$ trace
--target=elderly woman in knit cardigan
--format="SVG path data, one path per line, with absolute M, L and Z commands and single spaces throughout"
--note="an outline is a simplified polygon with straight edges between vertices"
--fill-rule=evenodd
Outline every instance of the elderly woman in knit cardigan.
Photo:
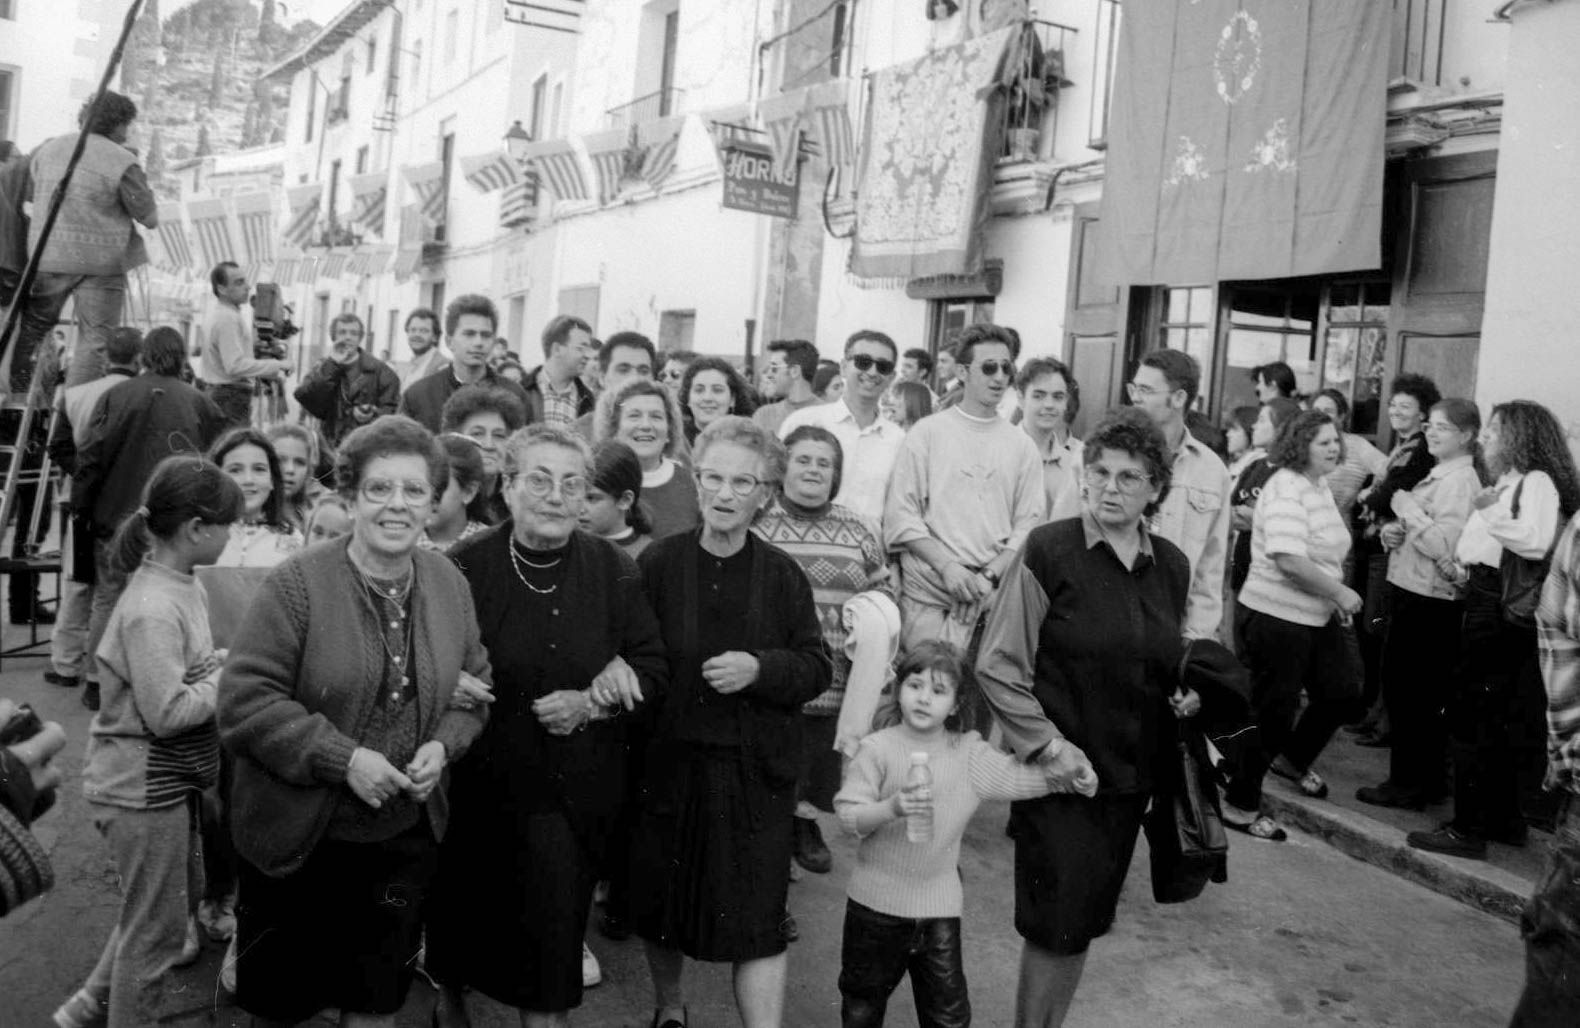
M 443 556 L 418 548 L 424 525 L 448 473 L 446 457 L 426 429 L 410 419 L 392 414 L 352 432 L 342 443 L 337 470 L 339 490 L 354 507 L 351 535 L 313 546 L 278 566 L 264 583 L 237 636 L 218 692 L 221 740 L 237 760 L 232 802 L 233 834 L 240 857 L 237 999 L 259 1025 L 296 1024 L 327 1008 L 339 1008 L 342 1025 L 391 1025 L 406 996 L 419 948 L 422 912 L 448 817 L 441 772 L 462 754 L 483 728 L 490 675 L 469 588 L 460 572 Z

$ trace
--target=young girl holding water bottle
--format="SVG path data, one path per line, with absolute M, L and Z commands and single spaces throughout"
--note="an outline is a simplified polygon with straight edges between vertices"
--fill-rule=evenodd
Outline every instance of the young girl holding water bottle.
M 872 1028 L 883 1024 L 888 998 L 909 972 L 921 1028 L 951 1028 L 970 1024 L 970 1007 L 961 954 L 960 921 L 963 899 L 958 863 L 962 836 L 981 799 L 1029 799 L 1054 791 L 1044 771 L 996 750 L 960 720 L 971 708 L 972 684 L 956 647 L 929 639 L 913 647 L 897 668 L 898 723 L 865 737 L 848 768 L 834 806 L 842 824 L 861 839 L 856 866 L 849 885 L 839 984 L 844 1028 Z M 1096 779 L 1088 767 L 1078 788 L 1089 796 L 1096 789 Z

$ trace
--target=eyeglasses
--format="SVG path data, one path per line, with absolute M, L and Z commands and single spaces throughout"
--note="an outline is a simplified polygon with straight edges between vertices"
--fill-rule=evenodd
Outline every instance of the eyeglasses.
M 849 358 L 852 365 L 860 372 L 867 372 L 875 368 L 880 376 L 890 376 L 895 370 L 895 361 L 870 356 L 865 354 L 858 354 Z
M 1130 396 L 1133 398 L 1139 397 L 1144 398 L 1150 398 L 1154 396 L 1163 394 L 1165 390 L 1132 381 L 1128 383 L 1126 387 Z
M 749 495 L 764 484 L 763 480 L 751 475 L 744 474 L 728 476 L 716 471 L 700 469 L 695 472 L 696 481 L 708 492 L 720 492 L 727 483 L 731 492 L 736 495 L 743 496 Z
M 358 490 L 364 500 L 373 503 L 386 503 L 393 499 L 398 489 L 403 499 L 409 504 L 415 506 L 426 504 L 432 498 L 433 490 L 428 482 L 408 480 L 397 483 L 390 479 L 375 478 L 363 481 Z
M 1115 474 L 1099 464 L 1084 468 L 1084 476 L 1086 484 L 1093 489 L 1103 490 L 1112 481 L 1120 492 L 1126 494 L 1136 494 L 1145 489 L 1152 481 L 1152 476 L 1130 468 L 1122 469 Z
M 1014 366 L 1013 361 L 1007 360 L 998 361 L 994 360 L 986 360 L 976 366 L 978 371 L 985 376 L 992 377 L 998 375 L 1001 371 L 1008 377 L 1014 377 Z
M 557 484 L 562 497 L 568 500 L 580 499 L 586 495 L 588 484 L 584 477 L 575 475 L 565 477 L 557 481 L 550 475 L 537 471 L 514 474 L 513 479 L 522 484 L 527 494 L 534 499 L 542 499 L 550 496 Z

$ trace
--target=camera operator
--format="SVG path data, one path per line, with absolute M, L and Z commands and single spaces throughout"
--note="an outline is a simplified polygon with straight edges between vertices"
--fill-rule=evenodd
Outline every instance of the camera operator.
M 54 882 L 48 858 L 29 831 L 30 824 L 50 808 L 62 778 L 61 770 L 50 762 L 64 746 L 67 737 L 58 722 L 41 723 L 29 708 L 16 706 L 12 701 L 0 697 L 0 916 L 47 890 Z
M 325 437 L 336 447 L 349 432 L 383 415 L 396 413 L 400 398 L 400 379 L 387 364 L 362 349 L 361 344 L 365 334 L 363 323 L 357 315 L 347 312 L 336 316 L 330 324 L 331 352 L 312 370 L 295 391 L 295 397 L 306 412 L 320 419 Z
M 217 300 L 204 324 L 203 373 L 211 398 L 224 415 L 227 428 L 249 426 L 252 421 L 252 403 L 255 381 L 280 381 L 291 369 L 290 363 L 282 359 L 261 359 L 255 355 L 252 326 L 242 312 L 249 296 L 249 284 L 245 274 L 237 264 L 228 261 L 217 264 L 210 273 L 211 287 Z

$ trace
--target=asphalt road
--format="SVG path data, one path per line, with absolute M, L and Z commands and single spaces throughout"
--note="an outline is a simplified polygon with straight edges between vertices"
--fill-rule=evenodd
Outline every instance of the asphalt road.
M 1287 1025 L 1494 1026 L 1506 1024 L 1522 983 L 1522 950 L 1515 927 L 1342 855 L 1298 832 L 1281 846 L 1234 837 L 1229 882 L 1186 905 L 1162 907 L 1152 903 L 1143 841 L 1112 933 L 1092 946 L 1087 973 L 1068 1023 L 1074 1028 Z M 107 849 L 92 828 L 77 783 L 89 716 L 75 694 L 41 683 L 41 659 L 6 659 L 0 694 L 33 703 L 43 716 L 63 721 L 72 737 L 65 756 L 69 785 L 37 830 L 52 855 L 58 880 L 55 890 L 0 923 L 0 1028 L 47 1026 L 54 1007 L 77 986 L 95 961 L 116 912 L 116 877 Z M 1012 847 L 1003 834 L 1004 806 L 982 809 L 963 848 L 966 966 L 978 1026 L 1010 1024 L 1020 943 L 1013 930 Z M 786 1025 L 796 1028 L 839 1025 L 837 983 L 844 880 L 854 859 L 853 841 L 837 837 L 830 818 L 824 825 L 836 858 L 832 875 L 806 876 L 791 888 L 791 906 L 801 925 L 801 941 L 792 947 Z M 573 1018 L 577 1025 L 645 1027 L 651 1014 L 651 995 L 639 942 L 612 943 L 590 933 L 606 977 Z M 248 1018 L 218 995 L 215 983 L 221 947 L 215 945 L 195 968 L 178 973 L 183 989 L 160 1023 L 172 1025 L 247 1025 Z M 727 967 L 695 966 L 688 970 L 693 1026 L 735 1025 Z M 476 996 L 471 1007 L 478 1028 L 516 1024 L 509 1011 Z M 399 1020 L 403 1026 L 426 1026 L 433 995 L 419 985 Z M 889 1025 L 917 1023 L 905 985 L 890 1006 Z M 479 911 L 478 931 L 488 931 L 487 911 Z

